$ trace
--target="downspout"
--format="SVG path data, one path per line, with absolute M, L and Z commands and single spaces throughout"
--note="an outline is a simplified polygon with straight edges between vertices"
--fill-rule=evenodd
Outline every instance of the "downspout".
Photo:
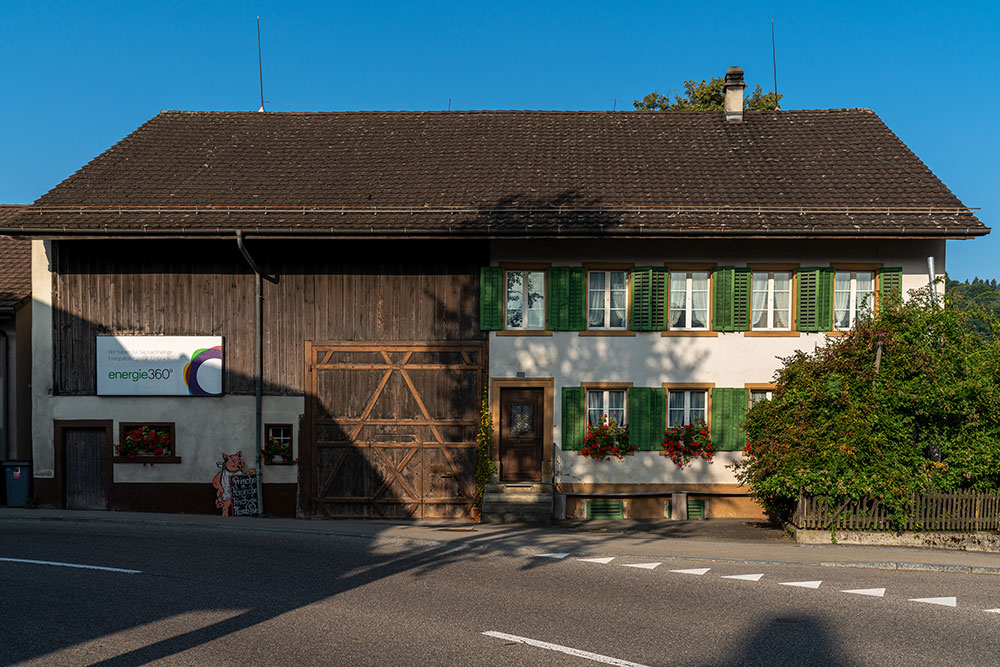
M 255 295 L 256 299 L 255 320 L 255 352 L 256 362 L 255 385 L 255 445 L 256 487 L 258 507 L 258 514 L 263 514 L 262 479 L 262 438 L 263 434 L 262 411 L 263 353 L 263 331 L 262 327 L 263 313 L 263 278 L 277 285 L 277 278 L 263 274 L 259 267 L 245 247 L 242 231 L 236 231 L 236 238 L 239 249 L 255 274 Z
M 0 429 L 2 429 L 2 438 L 0 438 L 0 461 L 8 460 L 9 456 L 9 393 L 10 375 L 8 346 L 9 342 L 8 335 L 5 330 L 0 329 L 0 345 L 3 349 L 0 353 L 0 367 L 2 371 L 0 375 L 0 409 L 2 409 L 2 421 L 0 421 Z

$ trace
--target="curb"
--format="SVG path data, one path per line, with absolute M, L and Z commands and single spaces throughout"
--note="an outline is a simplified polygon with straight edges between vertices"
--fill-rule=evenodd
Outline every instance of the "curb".
M 448 540 L 411 536 L 377 535 L 339 530 L 239 525 L 139 518 L 76 516 L 4 516 L 0 513 L 0 521 L 11 520 L 115 523 L 126 525 L 178 526 L 269 533 L 287 533 L 367 539 L 373 541 L 413 543 L 425 545 L 448 545 L 456 549 L 486 553 L 508 553 L 538 556 L 553 550 L 533 547 L 504 546 L 500 544 L 467 544 L 460 540 Z M 895 570 L 1000 575 L 1000 566 L 986 566 L 941 564 L 901 561 L 831 561 L 730 558 L 668 554 L 641 554 L 605 551 L 581 551 L 572 553 L 574 557 L 612 556 L 687 561 L 768 565 L 787 565 Z

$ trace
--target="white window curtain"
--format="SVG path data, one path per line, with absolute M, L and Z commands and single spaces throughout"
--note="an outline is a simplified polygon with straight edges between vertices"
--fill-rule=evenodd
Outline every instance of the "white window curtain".
M 767 308 L 768 286 L 768 274 L 755 272 L 752 277 L 752 291 L 751 320 L 753 328 L 767 328 Z
M 691 316 L 691 328 L 707 328 L 708 324 L 708 303 L 709 295 L 708 272 L 696 272 L 691 274 L 691 281 L 692 285 L 691 290 L 692 299 Z

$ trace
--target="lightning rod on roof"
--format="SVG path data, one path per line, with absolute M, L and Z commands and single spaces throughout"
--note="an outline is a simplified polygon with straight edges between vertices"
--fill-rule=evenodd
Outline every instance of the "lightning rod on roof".
M 772 58 L 774 77 L 774 92 L 776 97 L 775 110 L 780 110 L 780 103 L 778 100 L 778 92 L 776 74 L 776 61 L 775 48 L 774 25 L 774 21 L 772 17 L 771 21 L 772 35 Z
M 257 16 L 257 27 L 258 49 L 258 64 L 259 70 L 260 92 L 260 100 L 261 104 L 258 112 L 264 112 L 264 97 L 263 92 L 262 69 L 261 50 L 260 31 L 260 23 L 259 16 Z

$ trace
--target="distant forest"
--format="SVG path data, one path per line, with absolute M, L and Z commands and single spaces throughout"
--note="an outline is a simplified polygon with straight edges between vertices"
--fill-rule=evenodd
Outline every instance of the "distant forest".
M 1000 284 L 996 279 L 990 280 L 985 280 L 978 278 L 961 282 L 947 279 L 945 289 L 948 307 L 966 310 L 984 310 L 1000 319 Z M 973 325 L 983 333 L 989 332 L 989 327 L 982 318 L 973 318 Z

